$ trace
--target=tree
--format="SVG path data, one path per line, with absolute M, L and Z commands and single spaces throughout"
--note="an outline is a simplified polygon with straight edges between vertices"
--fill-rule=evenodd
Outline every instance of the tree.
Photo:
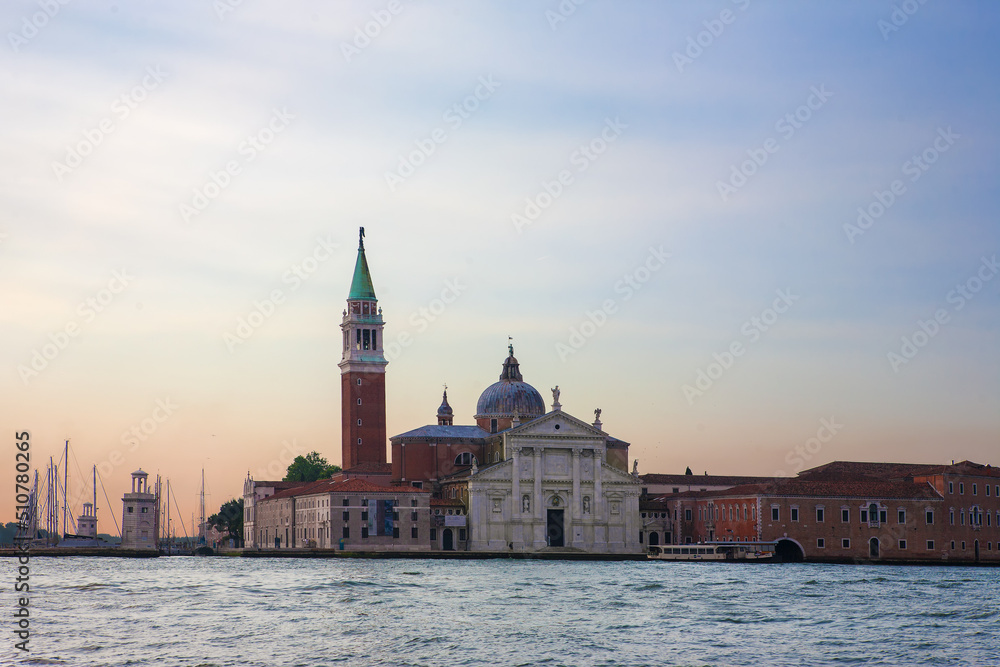
M 341 470 L 340 466 L 329 464 L 326 459 L 317 452 L 313 451 L 304 457 L 299 454 L 287 468 L 286 475 L 282 481 L 295 481 L 310 482 L 328 478 Z
M 219 512 L 210 516 L 206 521 L 208 525 L 218 530 L 227 532 L 229 537 L 234 539 L 236 545 L 242 545 L 243 529 L 244 503 L 242 498 L 238 499 L 231 499 L 222 505 Z

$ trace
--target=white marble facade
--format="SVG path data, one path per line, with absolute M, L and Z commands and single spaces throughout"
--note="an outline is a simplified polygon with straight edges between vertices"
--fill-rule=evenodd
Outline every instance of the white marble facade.
M 470 524 L 470 551 L 535 551 L 549 547 L 569 547 L 592 553 L 641 553 L 638 502 L 641 488 L 637 477 L 606 462 L 607 433 L 557 409 L 543 416 L 499 434 L 502 440 L 503 460 L 475 471 L 468 479 Z

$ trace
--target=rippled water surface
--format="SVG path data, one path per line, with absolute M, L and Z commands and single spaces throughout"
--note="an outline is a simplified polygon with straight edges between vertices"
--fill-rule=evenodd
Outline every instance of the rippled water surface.
M 174 557 L 157 559 L 33 558 L 31 664 L 80 665 L 258 665 L 263 666 L 382 665 L 1000 665 L 1000 569 L 854 566 L 626 562 L 239 559 Z M 0 565 L 12 582 L 14 561 L 4 558 Z

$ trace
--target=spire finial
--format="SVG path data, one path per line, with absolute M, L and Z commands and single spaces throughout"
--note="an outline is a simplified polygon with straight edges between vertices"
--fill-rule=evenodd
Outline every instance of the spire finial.
M 365 235 L 364 227 L 363 226 L 359 228 L 359 250 L 364 250 L 363 240 Z
M 512 336 L 508 336 L 508 342 L 509 340 L 508 346 L 509 356 L 513 357 L 514 353 L 513 351 L 512 340 Z

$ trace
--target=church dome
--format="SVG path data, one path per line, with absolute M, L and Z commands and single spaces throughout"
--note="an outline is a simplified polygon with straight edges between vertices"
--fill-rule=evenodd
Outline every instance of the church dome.
M 544 400 L 536 389 L 523 381 L 517 360 L 514 356 L 512 346 L 509 346 L 509 356 L 504 362 L 499 381 L 489 386 L 481 395 L 478 401 L 476 419 L 493 418 L 512 418 L 516 417 L 522 421 L 542 416 L 545 412 Z

